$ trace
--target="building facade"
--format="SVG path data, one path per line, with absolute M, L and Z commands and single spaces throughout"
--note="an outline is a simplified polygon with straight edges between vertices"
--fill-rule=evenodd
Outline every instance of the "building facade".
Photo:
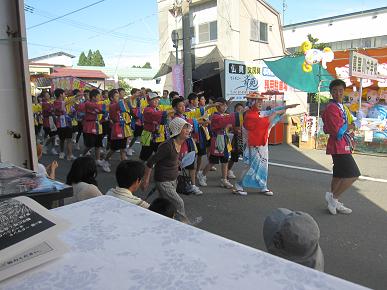
M 248 61 L 276 56 L 283 56 L 285 49 L 281 27 L 280 16 L 278 12 L 266 2 L 261 0 L 243 0 L 239 1 L 231 0 L 192 0 L 190 4 L 191 51 L 194 56 L 193 60 L 207 56 L 217 47 L 221 58 L 233 60 Z M 175 0 L 158 0 L 159 30 L 160 63 L 166 63 L 171 54 L 176 55 L 171 36 L 174 30 L 178 32 L 178 59 L 182 60 L 182 52 L 183 46 L 182 37 L 182 19 L 181 14 L 173 15 Z M 171 89 L 171 82 L 168 76 L 161 79 L 167 89 Z
M 324 18 L 298 23 L 287 25 L 283 27 L 283 31 L 286 47 L 289 52 L 296 52 L 303 41 L 307 40 L 307 35 L 311 34 L 314 38 L 318 38 L 320 43 L 327 43 L 334 51 L 341 50 L 345 50 L 363 48 L 383 48 L 387 47 L 387 7 L 383 7 L 374 9 Z
M 41 56 L 29 59 L 30 64 L 37 63 L 42 63 L 49 64 L 57 66 L 61 66 L 70 67 L 73 65 L 73 60 L 76 56 L 63 52 L 58 52 L 50 54 Z

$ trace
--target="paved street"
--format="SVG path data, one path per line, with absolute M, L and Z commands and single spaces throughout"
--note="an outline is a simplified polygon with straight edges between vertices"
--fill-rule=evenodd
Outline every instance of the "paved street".
M 333 216 L 329 214 L 325 206 L 324 195 L 325 191 L 329 189 L 330 175 L 323 173 L 285 167 L 281 165 L 288 165 L 296 167 L 316 169 L 326 171 L 331 169 L 331 159 L 323 151 L 313 150 L 301 151 L 293 146 L 284 145 L 270 146 L 270 162 L 278 164 L 269 166 L 269 188 L 274 191 L 274 196 L 270 197 L 252 193 L 247 196 L 235 196 L 230 192 L 218 186 L 220 170 L 208 174 L 208 187 L 204 189 L 204 196 L 183 196 L 189 217 L 194 220 L 199 217 L 203 220 L 195 226 L 200 228 L 258 249 L 265 250 L 262 234 L 262 227 L 264 219 L 274 208 L 283 207 L 307 212 L 315 218 L 320 227 L 321 233 L 320 243 L 325 257 L 325 272 L 365 286 L 377 289 L 386 289 L 387 281 L 387 237 L 386 233 L 387 215 L 387 157 L 381 157 L 362 155 L 354 155 L 362 174 L 380 181 L 360 180 L 343 197 L 344 204 L 353 209 L 353 213 L 348 216 L 341 215 Z M 115 184 L 114 173 L 106 174 L 101 171 L 98 176 L 99 187 L 103 193 Z M 70 167 L 70 162 L 60 160 L 57 175 L 58 180 L 65 180 L 65 176 Z M 113 172 L 118 162 L 118 154 L 113 157 L 112 168 Z M 46 165 L 54 156 L 45 156 L 43 161 Z M 233 171 L 237 173 L 240 168 L 237 164 Z M 144 197 L 144 193 L 139 192 L 137 196 Z M 139 152 L 138 146 L 135 152 Z

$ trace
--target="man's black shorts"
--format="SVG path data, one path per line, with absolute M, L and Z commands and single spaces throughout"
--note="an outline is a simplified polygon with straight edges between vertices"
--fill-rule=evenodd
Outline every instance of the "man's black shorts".
M 44 132 L 44 136 L 46 139 L 49 135 L 49 137 L 53 137 L 53 136 L 57 135 L 57 131 L 50 131 L 52 130 L 48 127 L 43 127 Z
M 135 128 L 133 133 L 134 137 L 140 137 L 142 135 L 143 127 L 144 126 L 141 126 L 135 125 Z
M 90 148 L 96 147 L 97 148 L 102 147 L 103 134 L 95 135 L 96 134 L 87 133 L 83 133 L 83 135 L 84 143 L 85 147 Z
M 139 158 L 143 161 L 147 161 L 152 155 L 155 151 L 156 152 L 160 143 L 151 142 L 150 145 L 151 146 L 145 146 L 143 145 L 141 149 Z
M 110 147 L 111 145 L 110 149 L 114 150 L 114 151 L 122 149 L 125 149 L 127 144 L 127 138 L 123 138 L 125 139 L 119 139 L 111 140 Z
M 229 156 L 218 156 L 210 155 L 209 158 L 209 163 L 214 164 L 224 163 L 228 163 L 229 159 Z
M 58 135 L 60 140 L 62 141 L 66 139 L 71 139 L 72 137 L 72 132 L 73 134 L 72 127 L 65 127 L 63 128 L 59 128 L 57 129 Z
M 359 169 L 352 155 L 350 154 L 334 154 L 332 155 L 333 165 L 333 177 L 340 178 L 350 178 L 359 177 L 361 174 Z

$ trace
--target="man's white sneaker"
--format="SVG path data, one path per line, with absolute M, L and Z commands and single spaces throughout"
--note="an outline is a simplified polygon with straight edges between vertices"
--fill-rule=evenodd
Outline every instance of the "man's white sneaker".
M 59 159 L 64 159 L 65 157 L 65 153 L 64 152 L 60 152 L 59 155 Z
M 126 154 L 129 156 L 132 156 L 134 152 L 133 151 L 131 148 L 127 148 L 126 150 Z
M 233 191 L 234 194 L 244 195 L 244 196 L 248 194 L 246 191 L 245 192 L 243 188 L 238 182 L 236 183 L 235 183 Z
M 203 193 L 196 185 L 192 185 L 192 193 L 196 195 L 202 195 Z
M 207 186 L 206 180 L 207 182 L 206 176 L 203 175 L 202 171 L 198 171 L 197 176 L 199 185 L 202 186 Z
M 109 173 L 111 172 L 110 165 L 108 161 L 104 160 L 103 163 L 102 167 L 103 171 Z
M 236 177 L 232 170 L 229 170 L 228 172 L 228 176 L 226 176 L 230 179 L 236 179 Z
M 275 194 L 270 190 L 267 190 L 259 192 L 259 193 L 263 194 L 267 196 L 272 196 Z
M 56 148 L 52 148 L 51 150 L 51 154 L 56 155 L 58 155 L 58 152 L 54 149 Z
M 226 179 L 222 179 L 221 178 L 220 183 L 221 186 L 226 188 L 229 189 L 233 188 L 233 185 Z
M 214 166 L 213 165 L 210 169 L 210 171 L 216 171 L 218 169 Z
M 352 212 L 352 210 L 344 206 L 343 203 L 337 201 L 336 206 L 337 213 L 338 212 L 342 214 L 351 214 Z
M 336 209 L 337 205 L 337 200 L 335 200 L 332 193 L 330 192 L 326 192 L 325 197 L 325 198 L 327 202 L 327 206 L 329 211 L 332 215 L 336 215 L 337 211 Z

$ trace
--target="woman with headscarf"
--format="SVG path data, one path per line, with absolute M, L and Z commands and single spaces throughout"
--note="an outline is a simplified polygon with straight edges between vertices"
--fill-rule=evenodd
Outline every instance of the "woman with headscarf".
M 296 107 L 298 104 L 286 106 L 279 106 L 267 111 L 262 110 L 263 101 L 265 97 L 257 93 L 251 93 L 246 96 L 248 109 L 245 113 L 244 117 L 243 126 L 246 134 L 246 145 L 243 154 L 243 159 L 247 168 L 243 171 L 241 180 L 235 184 L 235 188 L 232 192 L 243 195 L 247 195 L 247 193 L 244 189 L 244 187 L 256 189 L 260 193 L 270 196 L 272 196 L 273 192 L 267 188 L 268 168 L 268 140 L 271 128 L 280 121 L 285 113 L 286 109 Z

